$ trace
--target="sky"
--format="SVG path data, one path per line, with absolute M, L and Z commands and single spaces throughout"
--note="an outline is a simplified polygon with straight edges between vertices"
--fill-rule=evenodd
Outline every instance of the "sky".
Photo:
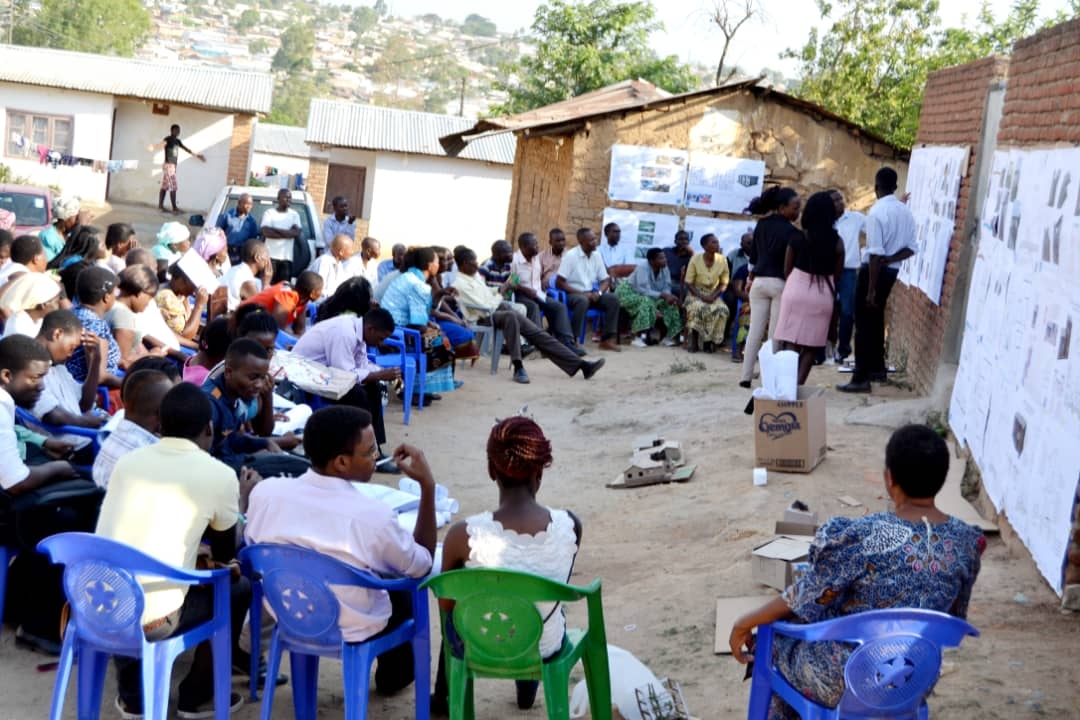
M 799 49 L 805 44 L 811 27 L 822 24 L 814 0 L 760 0 L 766 16 L 761 20 L 753 20 L 738 31 L 731 50 L 732 60 L 747 72 L 753 73 L 767 67 L 791 76 L 796 74 L 796 62 L 780 58 L 785 49 Z M 651 39 L 652 47 L 662 55 L 676 54 L 684 61 L 711 65 L 718 60 L 722 37 L 711 25 L 707 15 L 713 4 L 713 0 L 653 0 L 659 20 L 665 25 L 664 31 L 654 33 Z M 387 0 L 392 14 L 406 17 L 431 13 L 461 21 L 471 12 L 493 20 L 500 30 L 509 32 L 530 27 L 537 6 L 541 4 L 538 0 Z M 982 0 L 943 0 L 940 15 L 945 26 L 959 26 L 965 16 L 975 17 Z M 989 5 L 997 17 L 1005 17 L 1012 0 L 989 0 Z M 1066 6 L 1068 0 L 1042 0 L 1043 15 L 1049 15 Z M 350 4 L 372 4 L 369 0 L 345 0 Z

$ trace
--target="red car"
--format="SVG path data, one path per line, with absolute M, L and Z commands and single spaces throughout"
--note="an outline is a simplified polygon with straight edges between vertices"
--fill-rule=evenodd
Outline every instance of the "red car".
M 52 225 L 52 194 L 49 189 L 32 186 L 11 184 L 0 184 L 0 209 L 15 213 L 16 222 L 13 235 L 36 234 Z

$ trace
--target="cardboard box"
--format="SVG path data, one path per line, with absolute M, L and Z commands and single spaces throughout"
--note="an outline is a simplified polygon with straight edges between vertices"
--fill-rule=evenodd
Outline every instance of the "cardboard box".
M 791 583 L 793 578 L 793 564 L 807 560 L 811 542 L 808 538 L 796 536 L 779 536 L 753 550 L 751 571 L 753 581 L 784 591 Z
M 818 523 L 818 516 L 816 512 L 810 510 L 806 504 L 796 499 L 785 511 L 783 522 L 789 523 L 816 526 Z
M 810 473 L 824 458 L 826 453 L 826 411 L 825 392 L 823 388 L 799 386 L 796 401 L 779 401 L 755 398 L 754 409 L 755 466 L 782 472 Z

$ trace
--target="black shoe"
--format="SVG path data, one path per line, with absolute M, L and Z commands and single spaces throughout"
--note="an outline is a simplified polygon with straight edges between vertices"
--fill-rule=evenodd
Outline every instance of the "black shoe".
M 595 361 L 582 363 L 581 368 L 582 375 L 585 380 L 589 380 L 605 363 L 605 358 L 600 358 Z
M 752 385 L 752 381 L 742 380 L 738 383 L 740 385 L 739 386 L 746 389 L 750 389 Z
M 529 376 L 523 367 L 522 367 L 515 370 L 513 374 L 513 381 L 520 384 L 529 384 L 530 382 Z
M 587 353 L 583 347 L 572 341 L 568 341 L 563 344 L 572 352 L 579 357 L 584 357 Z
M 537 349 L 534 345 L 530 344 L 523 344 L 520 349 L 522 357 L 526 357 L 534 353 Z
M 836 390 L 847 393 L 871 393 L 871 385 L 869 381 L 862 381 L 860 382 L 852 382 L 845 384 L 837 385 Z
M 57 643 L 28 632 L 21 626 L 16 629 L 15 640 L 16 646 L 31 650 L 55 657 L 60 655 L 61 650 L 61 646 Z
M 888 372 L 876 372 L 868 374 L 868 380 L 872 382 L 888 382 Z
M 195 706 L 185 708 L 178 705 L 177 710 L 177 717 L 183 720 L 199 720 L 205 718 L 211 718 L 215 717 L 214 704 L 214 700 L 212 696 L 210 699 Z M 229 702 L 229 713 L 233 715 L 243 704 L 243 699 L 240 694 L 235 692 L 231 694 Z
M 533 707 L 539 686 L 539 681 L 516 681 L 516 696 L 518 708 L 522 710 L 527 710 Z
M 429 713 L 431 716 L 444 717 L 449 717 L 449 710 L 448 699 L 444 696 L 432 694 L 429 700 Z

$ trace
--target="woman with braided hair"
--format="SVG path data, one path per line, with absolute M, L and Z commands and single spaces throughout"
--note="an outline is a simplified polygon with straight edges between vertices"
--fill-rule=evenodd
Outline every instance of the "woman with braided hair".
M 547 508 L 536 501 L 544 469 L 552 464 L 552 447 L 539 426 L 530 418 L 515 416 L 498 422 L 491 431 L 487 444 L 488 472 L 500 491 L 497 510 L 472 516 L 451 526 L 443 542 L 442 571 L 476 567 L 505 569 L 526 572 L 564 583 L 568 581 L 581 539 L 581 523 L 570 511 Z M 565 619 L 562 605 L 542 603 L 536 606 L 545 622 L 540 644 L 541 656 L 548 658 L 561 651 L 565 634 Z M 431 712 L 448 713 L 448 690 L 444 660 L 440 655 Z M 447 612 L 444 633 L 455 656 L 464 656 L 463 644 L 453 627 L 453 602 L 440 600 L 441 609 Z M 539 685 L 534 681 L 517 681 L 517 702 L 520 709 L 532 708 Z

